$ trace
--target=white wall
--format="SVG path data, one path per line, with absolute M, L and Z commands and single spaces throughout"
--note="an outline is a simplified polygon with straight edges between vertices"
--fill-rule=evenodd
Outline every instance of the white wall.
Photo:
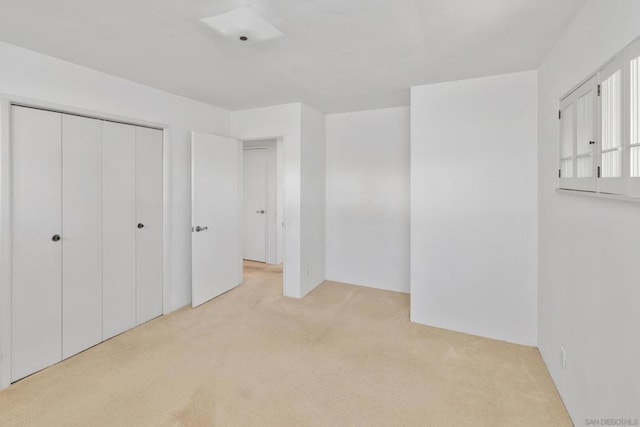
M 324 240 L 324 114 L 302 104 L 296 103 L 233 112 L 231 116 L 231 132 L 234 137 L 243 140 L 274 138 L 281 138 L 285 194 L 284 220 L 285 224 L 284 263 L 284 281 L 283 292 L 285 296 L 301 298 L 325 279 Z
M 326 115 L 327 156 L 326 175 L 327 188 L 326 213 L 327 228 L 326 237 L 327 279 L 342 282 L 401 292 L 409 292 L 409 179 L 410 111 L 408 107 L 398 107 L 385 109 Z
M 325 136 L 326 126 L 324 114 L 303 104 L 301 112 L 302 149 L 301 154 L 301 264 L 302 268 L 301 295 L 305 295 L 325 280 L 326 276 L 325 241 L 325 205 L 326 201 L 325 184 Z
M 115 77 L 58 59 L 0 42 L 0 97 L 32 99 L 34 103 L 43 102 L 78 109 L 118 116 L 142 121 L 159 123 L 170 126 L 171 159 L 170 163 L 171 183 L 171 288 L 170 309 L 175 309 L 191 303 L 191 229 L 190 134 L 192 130 L 223 135 L 229 135 L 230 113 L 224 110 Z
M 639 271 L 640 237 L 640 204 L 556 194 L 559 144 L 559 134 L 557 114 L 560 97 L 640 34 L 640 3 L 636 0 L 587 0 L 584 7 L 544 60 L 539 69 L 539 333 L 539 348 L 575 425 L 582 425 L 587 418 L 640 418 L 640 275 Z M 566 369 L 561 367 L 560 346 L 566 348 Z
M 415 322 L 532 346 L 536 343 L 537 272 L 536 167 L 537 116 L 536 107 L 536 71 L 415 87 L 411 91 L 411 317 Z
M 299 298 L 303 296 L 300 286 L 301 282 L 300 245 L 301 185 L 301 104 L 288 104 L 283 105 L 232 112 L 231 117 L 231 135 L 242 140 L 273 138 L 281 138 L 282 150 L 285 196 L 284 217 L 285 226 L 284 235 L 284 279 L 283 294 L 287 296 Z

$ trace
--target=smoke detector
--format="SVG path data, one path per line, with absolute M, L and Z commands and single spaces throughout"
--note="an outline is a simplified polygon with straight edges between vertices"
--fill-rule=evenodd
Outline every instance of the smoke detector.
M 249 6 L 245 6 L 217 15 L 200 20 L 218 33 L 226 38 L 245 43 L 254 42 L 262 42 L 283 36 L 284 34 L 264 19 L 256 10 Z

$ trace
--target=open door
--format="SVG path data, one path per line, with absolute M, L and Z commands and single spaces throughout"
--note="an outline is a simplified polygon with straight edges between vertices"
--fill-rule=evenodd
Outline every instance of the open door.
M 192 138 L 192 305 L 195 307 L 239 285 L 242 280 L 242 257 L 240 243 L 240 206 L 241 184 L 240 180 L 242 144 L 236 139 L 194 132 Z

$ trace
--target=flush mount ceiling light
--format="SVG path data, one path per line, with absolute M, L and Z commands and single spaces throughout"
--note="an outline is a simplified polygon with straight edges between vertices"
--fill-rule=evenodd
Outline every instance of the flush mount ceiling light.
M 249 6 L 245 6 L 222 14 L 202 19 L 201 21 L 220 34 L 225 37 L 234 40 L 239 40 L 243 42 L 260 42 L 278 38 L 284 34 L 260 16 L 258 12 Z

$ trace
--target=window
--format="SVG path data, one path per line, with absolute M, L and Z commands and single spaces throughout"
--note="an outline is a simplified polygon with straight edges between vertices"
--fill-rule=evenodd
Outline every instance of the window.
M 601 68 L 583 83 L 562 98 L 560 102 L 560 143 L 559 168 L 560 188 L 567 189 L 625 195 L 640 197 L 640 40 L 637 40 Z
M 622 169 L 623 140 L 622 133 L 622 112 L 623 108 L 622 101 L 622 87 L 623 55 L 619 55 L 600 71 L 600 104 L 601 108 L 600 117 L 600 136 L 599 141 L 601 173 L 598 188 L 600 192 L 619 194 L 624 193 L 624 183 Z
M 626 61 L 628 69 L 628 96 L 629 125 L 625 127 L 628 129 L 629 154 L 629 171 L 628 194 L 635 197 L 640 197 L 640 39 L 627 48 L 626 57 Z
M 597 127 L 597 76 L 593 76 L 564 99 L 561 104 L 560 116 L 562 133 L 561 138 L 561 164 L 560 168 L 561 188 L 567 188 L 586 191 L 596 191 L 596 183 L 595 138 Z

